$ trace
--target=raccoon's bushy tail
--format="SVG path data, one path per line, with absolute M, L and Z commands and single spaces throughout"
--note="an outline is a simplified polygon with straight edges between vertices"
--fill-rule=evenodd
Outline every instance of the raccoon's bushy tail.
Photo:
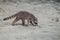
M 14 15 L 7 17 L 2 20 L 5 20 L 3 21 L 8 20 L 15 17 L 16 15 L 15 13 Z

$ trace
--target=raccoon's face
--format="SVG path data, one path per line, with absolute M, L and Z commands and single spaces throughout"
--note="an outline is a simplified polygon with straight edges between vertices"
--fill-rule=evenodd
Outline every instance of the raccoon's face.
M 38 25 L 38 21 L 36 17 L 34 20 L 34 24 L 37 25 Z

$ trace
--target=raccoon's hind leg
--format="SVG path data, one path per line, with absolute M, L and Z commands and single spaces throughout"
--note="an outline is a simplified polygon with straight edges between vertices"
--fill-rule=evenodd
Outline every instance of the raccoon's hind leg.
M 19 21 L 19 19 L 20 18 L 16 17 L 12 24 L 14 26 L 17 21 Z

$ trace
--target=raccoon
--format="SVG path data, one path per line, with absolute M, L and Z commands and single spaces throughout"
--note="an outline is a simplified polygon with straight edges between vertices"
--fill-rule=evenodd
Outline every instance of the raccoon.
M 11 16 L 7 17 L 3 19 L 4 21 L 12 18 L 16 17 L 12 24 L 13 26 L 17 21 L 21 20 L 22 21 L 22 25 L 25 25 L 25 20 L 27 20 L 27 26 L 29 23 L 32 24 L 34 26 L 36 26 L 38 23 L 37 19 L 33 14 L 26 11 L 21 11 L 19 12 L 18 12 L 15 14 Z

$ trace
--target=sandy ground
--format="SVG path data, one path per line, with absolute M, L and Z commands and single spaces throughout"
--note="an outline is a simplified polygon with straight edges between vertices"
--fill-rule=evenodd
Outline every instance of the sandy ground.
M 27 11 L 35 15 L 38 19 L 38 23 L 39 27 L 37 26 L 31 26 L 33 25 L 26 26 L 18 25 L 12 26 L 11 23 L 13 22 L 14 18 L 9 20 L 4 21 L 0 21 L 0 40 L 60 40 L 60 22 L 56 22 L 55 19 L 59 17 L 60 17 L 58 13 L 59 11 L 55 9 L 56 7 L 59 8 L 60 6 L 57 6 L 52 3 L 48 3 L 44 4 L 43 3 L 35 5 L 32 4 L 22 3 L 13 4 L 15 3 L 7 3 L 9 2 L 1 4 L 0 3 L 0 7 L 3 9 L 0 9 L 0 18 L 1 20 L 6 17 L 16 13 L 20 11 Z M 51 20 L 53 17 L 54 20 L 53 21 Z M 19 23 L 18 21 L 17 23 Z M 20 20 L 20 22 L 21 22 L 21 21 Z

